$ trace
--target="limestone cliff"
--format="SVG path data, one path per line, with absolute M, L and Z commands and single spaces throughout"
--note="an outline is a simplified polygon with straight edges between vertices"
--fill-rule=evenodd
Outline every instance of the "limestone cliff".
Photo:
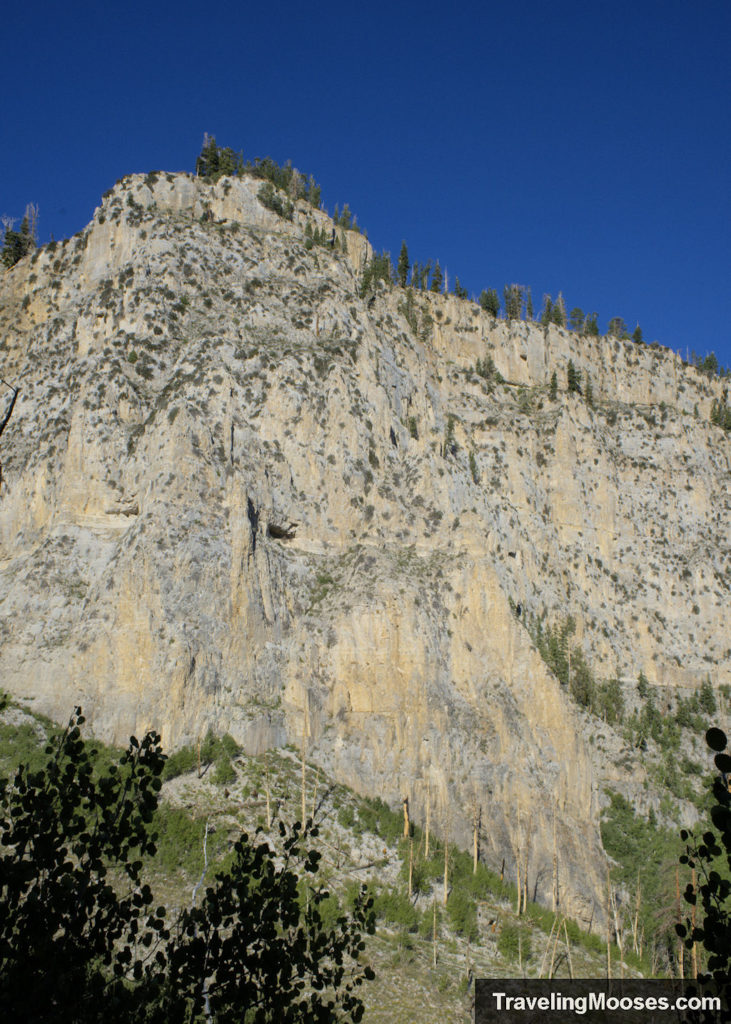
M 579 642 L 597 672 L 669 686 L 731 683 L 731 652 L 725 612 L 729 575 L 729 439 L 707 419 L 720 389 L 664 349 L 493 320 L 467 300 L 384 287 L 361 299 L 358 285 L 371 249 L 363 235 L 340 231 L 345 250 L 305 246 L 306 221 L 332 231 L 327 215 L 298 203 L 291 223 L 259 204 L 255 179 L 221 179 L 215 186 L 183 174 L 126 178 L 105 196 L 90 225 L 72 240 L 45 247 L 0 276 L 1 374 L 22 389 L 0 449 L 0 684 L 61 720 L 80 702 L 100 736 L 114 741 L 155 726 L 169 745 L 193 741 L 209 728 L 229 732 L 252 752 L 307 737 L 308 755 L 357 789 L 396 802 L 408 794 L 418 819 L 429 788 L 434 820 L 466 841 L 474 799 L 483 806 L 490 860 L 512 862 L 522 833 L 531 832 L 529 878 L 536 895 L 550 900 L 555 816 L 563 905 L 586 921 L 595 913 L 604 865 L 597 825 L 603 780 L 631 789 L 631 753 L 607 730 L 600 755 L 592 742 L 596 722 L 577 709 L 539 656 L 523 623 L 532 615 L 553 623 L 574 615 Z M 593 382 L 594 408 L 565 390 L 568 359 Z M 489 356 L 505 383 L 474 372 Z M 548 384 L 555 370 L 560 394 L 551 401 Z

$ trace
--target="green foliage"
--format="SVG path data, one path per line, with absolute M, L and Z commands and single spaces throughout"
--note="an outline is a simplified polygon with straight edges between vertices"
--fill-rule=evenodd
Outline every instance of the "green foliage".
M 480 480 L 480 477 L 475 455 L 474 450 L 471 449 L 469 453 L 469 466 L 472 479 L 475 484 L 479 484 Z
M 389 287 L 393 281 L 393 269 L 389 252 L 378 254 L 374 253 L 371 259 L 365 266 L 360 288 L 360 296 L 364 297 L 376 291 L 378 282 L 383 280 Z
M 412 415 L 408 419 L 408 426 L 410 437 L 413 439 L 418 440 L 418 430 L 416 417 Z
M 580 375 L 571 359 L 570 358 L 567 369 L 567 386 L 569 394 L 574 393 L 581 394 L 581 390 Z
M 196 762 L 193 750 L 189 747 L 185 747 L 168 756 L 163 771 L 162 776 L 163 782 L 181 775 L 185 774 L 193 770 Z
M 589 408 L 593 408 L 594 404 L 593 395 L 593 389 L 591 383 L 590 376 L 587 370 L 585 376 L 584 395 L 586 403 Z
M 454 293 L 457 298 L 466 299 L 468 298 L 468 294 L 467 289 L 462 286 L 460 282 L 458 277 L 456 277 L 454 287 Z
M 561 293 L 559 293 L 555 302 L 553 303 L 551 311 L 551 322 L 560 327 L 566 327 L 566 317 L 565 302 Z
M 649 681 L 641 670 L 638 677 L 637 690 L 641 699 L 646 700 L 650 693 Z
M 35 249 L 37 244 L 37 207 L 33 204 L 28 204 L 19 231 L 12 230 L 12 222 L 4 224 L 2 235 L 2 247 L 0 251 L 0 263 L 6 267 L 10 268 Z
M 521 958 L 524 964 L 530 957 L 532 951 L 531 944 L 531 932 L 524 926 L 507 920 L 501 926 L 497 944 L 498 951 L 503 958 L 510 961 L 516 962 Z
M 293 167 L 289 160 L 284 166 L 278 165 L 271 157 L 257 158 L 253 161 L 244 162 L 242 153 L 236 153 L 232 149 L 217 146 L 215 137 L 205 134 L 201 152 L 196 161 L 196 174 L 214 182 L 224 175 L 240 176 L 245 173 L 269 182 L 273 188 L 289 196 L 291 201 L 278 199 L 281 210 L 276 205 L 268 208 L 291 220 L 294 202 L 302 198 L 317 210 L 321 208 L 321 187 L 311 175 L 306 176 Z M 350 227 L 352 216 L 346 206 L 343 213 L 348 220 L 346 227 Z M 264 195 L 267 200 L 276 194 L 267 190 Z M 267 205 L 260 192 L 259 199 Z
M 503 383 L 502 375 L 497 370 L 492 356 L 488 354 L 484 359 L 478 359 L 474 368 L 474 372 L 488 382 Z
M 712 785 L 714 802 L 709 813 L 712 825 L 703 832 L 700 838 L 691 830 L 681 830 L 680 837 L 685 846 L 685 853 L 679 857 L 681 863 L 696 872 L 697 883 L 689 882 L 684 893 L 684 899 L 695 911 L 692 916 L 676 926 L 676 932 L 690 950 L 695 943 L 701 943 L 705 951 L 707 960 L 705 971 L 698 977 L 701 984 L 713 980 L 725 995 L 728 1004 L 731 999 L 731 794 L 728 780 L 731 773 L 731 758 L 726 751 L 727 737 L 720 729 L 711 727 L 706 734 L 706 743 L 716 753 L 715 764 L 719 772 Z M 700 921 L 696 918 L 698 907 L 703 915 Z
M 409 287 L 406 292 L 406 302 L 399 305 L 399 310 L 404 316 L 414 334 L 418 336 L 418 315 L 415 302 L 413 289 Z
M 437 259 L 430 287 L 430 291 L 437 293 L 441 293 L 443 291 L 444 283 L 443 273 L 438 260 Z
M 714 399 L 711 406 L 710 417 L 710 422 L 715 425 L 720 427 L 727 432 L 731 431 L 731 409 L 728 405 L 725 396 L 722 400 Z
M 701 685 L 698 697 L 698 703 L 700 711 L 707 715 L 712 715 L 716 713 L 717 709 L 717 704 L 712 684 L 708 676 Z
M 609 322 L 608 327 L 608 332 L 610 336 L 621 339 L 625 338 L 629 338 L 629 332 L 623 318 L 619 317 L 612 317 Z
M 584 332 L 586 318 L 583 310 L 579 307 L 574 307 L 569 314 L 568 325 L 571 330 L 580 334 Z
M 244 169 L 243 154 L 234 152 L 231 148 L 218 147 L 214 136 L 209 136 L 205 133 L 201 152 L 196 161 L 196 175 L 216 181 L 221 177 L 227 175 L 240 175 Z
M 499 317 L 500 311 L 500 300 L 496 289 L 488 289 L 481 292 L 479 299 L 481 308 L 495 318 Z
M 287 220 L 293 220 L 294 204 L 281 195 L 270 181 L 265 181 L 258 190 L 257 197 L 262 205 L 276 213 L 280 216 Z
M 601 835 L 604 848 L 617 864 L 613 869 L 614 882 L 621 882 L 629 893 L 636 894 L 639 881 L 641 900 L 641 919 L 646 936 L 655 935 L 661 945 L 666 944 L 672 927 L 675 898 L 675 873 L 672 866 L 677 860 L 680 845 L 676 833 L 660 826 L 653 811 L 646 817 L 639 815 L 628 801 L 618 793 L 609 792 L 610 803 L 602 814 Z
M 503 293 L 505 313 L 506 319 L 509 321 L 522 319 L 523 314 L 524 303 L 526 296 L 526 290 L 525 286 L 518 284 L 504 285 Z
M 469 893 L 461 889 L 453 889 L 447 903 L 447 911 L 452 928 L 458 934 L 468 938 L 470 942 L 477 942 L 479 938 L 479 932 L 477 920 L 477 910 L 475 902 Z
M 449 414 L 446 421 L 444 442 L 443 449 L 444 458 L 449 454 L 455 455 L 457 451 L 457 445 L 455 441 L 454 431 L 455 417 L 451 414 Z
M 406 242 L 402 241 L 401 248 L 397 265 L 397 279 L 400 286 L 406 288 L 410 266 Z
M 420 921 L 420 915 L 404 892 L 384 888 L 376 896 L 374 900 L 374 910 L 377 917 L 401 926 L 409 932 L 417 932 Z
M 79 734 L 83 719 L 78 708 L 63 735 L 46 749 L 48 761 L 38 772 L 21 765 L 12 779 L 0 779 L 2 850 L 0 881 L 0 1001 L 6 1014 L 16 1019 L 65 1020 L 72 1000 L 77 1021 L 102 1019 L 103 1005 L 125 1007 L 131 998 L 122 978 L 141 980 L 145 971 L 138 942 L 146 945 L 169 938 L 162 913 L 153 911 L 150 887 L 141 885 L 141 855 L 154 852 L 154 840 L 149 827 L 156 804 L 164 758 L 155 735 L 149 733 L 140 745 L 135 739 L 123 756 L 100 780 L 94 780 L 92 760 Z M 107 880 L 109 863 L 117 864 L 131 889 L 131 895 L 119 896 Z
M 361 828 L 378 836 L 388 843 L 392 843 L 398 840 L 403 834 L 403 821 L 401 813 L 393 810 L 382 800 L 377 798 L 364 798 L 358 809 L 358 817 Z
M 638 324 L 633 332 L 632 337 L 633 342 L 640 345 L 643 341 L 643 336 L 641 328 L 639 324 Z
M 549 397 L 551 401 L 556 401 L 558 393 L 558 384 L 556 371 L 553 371 L 551 378 L 549 390 Z
M 363 890 L 354 898 L 352 913 L 336 916 L 327 889 L 310 884 L 304 906 L 298 895 L 301 877 L 317 875 L 319 854 L 303 846 L 318 830 L 280 827 L 281 850 L 277 858 L 269 844 L 242 835 L 233 847 L 229 869 L 218 874 L 198 905 L 180 912 L 172 927 L 141 872 L 156 852 L 155 820 L 164 759 L 157 736 L 150 732 L 140 743 L 132 736 L 128 750 L 97 777 L 89 749 L 79 734 L 83 719 L 78 708 L 64 733 L 47 748 L 48 762 L 37 772 L 21 765 L 12 779 L 0 778 L 0 1003 L 8 1019 L 85 1022 L 178 1020 L 201 1021 L 210 1014 L 219 1024 L 233 1024 L 244 1019 L 287 1024 L 301 1019 L 304 1005 L 310 1022 L 330 1022 L 339 1011 L 358 1022 L 364 1010 L 356 989 L 374 973 L 358 962 L 364 946 L 362 931 L 373 932 L 371 904 Z M 180 813 L 168 811 L 161 819 L 173 848 L 199 849 L 200 823 L 185 823 Z
M 598 314 L 594 312 L 587 315 L 584 325 L 584 333 L 592 337 L 598 337 L 600 333 L 598 323 Z

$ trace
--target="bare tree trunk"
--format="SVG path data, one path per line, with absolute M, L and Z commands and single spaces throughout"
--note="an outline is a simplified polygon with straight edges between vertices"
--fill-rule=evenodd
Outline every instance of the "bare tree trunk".
M 633 949 L 636 955 L 641 955 L 640 949 L 639 926 L 639 918 L 641 903 L 641 887 L 640 874 L 638 869 L 635 906 L 635 910 L 632 923 L 633 943 Z
M 445 906 L 447 905 L 448 893 L 449 845 L 449 811 L 447 806 L 445 810 L 444 849 L 444 883 L 443 902 Z
M 433 946 L 432 955 L 433 967 L 436 968 L 437 964 L 437 930 L 436 907 L 436 900 L 434 897 L 433 902 Z
M 301 810 L 302 826 L 304 830 L 306 823 L 306 719 L 303 725 L 302 747 L 301 756 Z
M 565 937 L 566 941 L 568 962 L 569 970 L 569 977 L 572 981 L 573 977 L 573 972 L 571 956 L 570 944 L 565 917 L 563 923 Z
M 545 948 L 538 977 L 543 978 L 547 959 L 551 945 L 552 940 L 554 936 L 554 932 L 558 925 L 558 918 L 556 915 L 552 924 L 552 928 L 547 940 L 546 948 Z
M 528 867 L 530 847 L 530 836 L 528 832 L 528 825 L 526 828 L 524 854 L 523 883 L 523 913 L 527 912 L 528 894 Z
M 269 771 L 267 767 L 265 778 L 266 808 L 267 829 L 271 830 L 271 807 L 270 786 Z
M 517 894 L 516 914 L 520 916 L 521 909 L 522 897 L 521 870 L 520 851 L 518 851 L 516 855 Z
M 606 930 L 607 952 L 607 979 L 611 979 L 611 894 L 610 871 L 609 865 L 607 865 L 607 896 L 606 913 L 607 919 Z
M 559 902 L 558 869 L 558 855 L 556 818 L 557 802 L 554 802 L 553 819 L 553 883 L 552 887 L 553 907 L 553 912 L 557 914 Z
M 410 829 L 409 806 L 408 796 L 403 797 L 403 806 L 404 828 L 403 834 L 404 838 L 408 838 L 410 834 Z
M 479 850 L 479 836 L 481 821 L 481 807 L 475 802 L 473 809 L 473 875 L 477 870 Z
M 426 831 L 425 842 L 425 859 L 429 859 L 430 828 L 430 782 L 427 780 L 426 818 L 426 822 L 425 827 Z

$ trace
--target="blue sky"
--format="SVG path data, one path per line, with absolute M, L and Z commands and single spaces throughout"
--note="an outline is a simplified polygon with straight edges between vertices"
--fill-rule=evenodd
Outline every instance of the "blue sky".
M 27 201 L 39 203 L 41 240 L 73 234 L 87 223 L 103 192 L 124 174 L 155 169 L 192 170 L 205 130 L 249 158 L 268 154 L 316 176 L 328 210 L 347 201 L 376 247 L 397 254 L 403 238 L 413 260 L 436 259 L 472 293 L 514 281 L 531 286 L 537 308 L 545 291 L 598 314 L 602 330 L 614 314 L 642 327 L 645 337 L 681 350 L 715 351 L 723 365 L 731 365 L 731 130 L 731 1 L 639 0 L 484 3 L 451 11 L 445 3 L 306 4 L 187 3 L 30 2 L 5 10 L 0 83 L 0 213 L 20 217 Z

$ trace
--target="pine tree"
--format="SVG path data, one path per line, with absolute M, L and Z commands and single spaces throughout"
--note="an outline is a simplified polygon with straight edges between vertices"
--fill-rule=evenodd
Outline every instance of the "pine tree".
M 579 334 L 583 333 L 585 325 L 585 316 L 583 310 L 579 307 L 574 307 L 569 314 L 569 328 Z
M 409 265 L 410 267 L 407 246 L 405 240 L 402 243 L 397 266 L 397 274 L 398 282 L 401 287 L 406 287 L 408 279 Z
M 499 317 L 500 311 L 500 300 L 496 289 L 492 288 L 481 292 L 479 300 L 481 308 L 495 318 Z
M 622 317 L 615 316 L 610 319 L 608 326 L 608 333 L 615 338 L 624 338 L 629 336 L 626 325 Z
M 550 294 L 544 294 L 543 301 L 543 309 L 541 315 L 540 322 L 542 326 L 547 327 L 552 321 L 553 302 Z
M 531 289 L 529 285 L 525 290 L 526 319 L 529 321 L 533 321 L 534 317 L 534 310 Z
M 430 287 L 431 292 L 439 293 L 443 290 L 443 274 L 438 260 L 437 259 Z
M 566 315 L 565 302 L 560 291 L 551 311 L 551 322 L 557 326 L 562 327 L 566 327 Z
M 549 397 L 551 401 L 556 401 L 558 392 L 558 384 L 556 371 L 553 371 L 551 378 L 549 392 Z
M 637 344 L 643 343 L 643 336 L 641 328 L 638 323 L 632 335 L 632 340 Z
M 27 205 L 19 231 L 13 231 L 12 226 L 13 221 L 8 218 L 4 218 L 3 223 L 4 228 L 2 248 L 0 252 L 0 262 L 7 267 L 12 267 L 35 248 L 37 243 L 37 227 L 38 209 L 36 205 L 32 203 Z
M 505 285 L 503 293 L 504 297 L 505 313 L 507 321 L 520 320 L 522 315 L 523 299 L 523 286 L 517 284 Z
M 460 282 L 458 277 L 455 278 L 454 292 L 455 296 L 462 299 L 466 299 L 468 296 L 467 289 L 462 286 Z
M 567 371 L 567 387 L 569 394 L 574 393 L 581 394 L 580 376 L 572 360 L 569 360 Z
M 594 311 L 593 313 L 587 314 L 584 325 L 584 330 L 587 335 L 597 337 L 600 335 L 598 324 L 598 314 Z
M 589 375 L 587 371 L 585 378 L 585 386 L 584 395 L 586 403 L 589 408 L 593 408 L 593 391 Z
M 321 187 L 315 181 L 311 174 L 308 181 L 307 198 L 310 204 L 316 209 L 320 209 L 321 201 Z

